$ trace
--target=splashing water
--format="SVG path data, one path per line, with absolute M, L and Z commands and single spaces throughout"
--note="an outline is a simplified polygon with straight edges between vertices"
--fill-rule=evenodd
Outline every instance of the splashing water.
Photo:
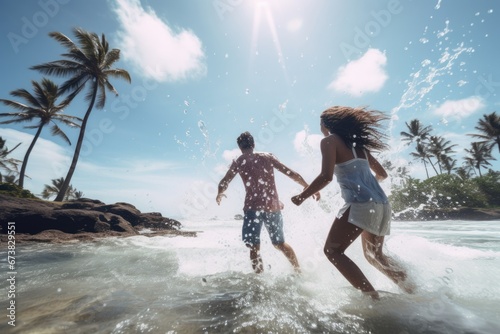
M 392 282 L 368 264 L 362 255 L 361 244 L 358 239 L 349 249 L 348 254 L 378 289 L 383 290 L 380 301 L 373 301 L 352 288 L 327 260 L 322 251 L 324 239 L 330 227 L 331 215 L 313 214 L 309 217 L 290 211 L 284 216 L 286 241 L 293 246 L 302 268 L 303 274 L 297 277 L 283 255 L 275 250 L 264 231 L 261 250 L 266 270 L 261 276 L 252 273 L 247 250 L 240 240 L 241 220 L 185 222 L 184 229 L 201 231 L 197 237 L 149 237 L 111 238 L 92 243 L 80 243 L 68 245 L 33 245 L 19 246 L 19 257 L 15 260 L 22 268 L 16 281 L 17 325 L 11 328 L 3 321 L 0 325 L 0 332 L 5 333 L 225 333 L 476 333 L 492 334 L 500 331 L 497 315 L 500 311 L 500 285 L 497 278 L 500 274 L 500 248 L 497 241 L 500 236 L 499 222 L 395 222 L 392 235 L 387 237 L 387 252 L 395 255 L 406 264 L 419 289 L 415 295 L 402 294 Z M 1 261 L 0 269 L 7 273 L 7 262 Z M 0 288 L 5 292 L 7 282 L 2 280 Z M 0 255 L 5 259 L 7 254 L 3 250 Z

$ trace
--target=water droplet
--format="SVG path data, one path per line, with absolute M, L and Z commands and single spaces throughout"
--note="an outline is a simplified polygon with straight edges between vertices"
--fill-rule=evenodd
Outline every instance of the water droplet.
M 208 138 L 208 132 L 206 128 L 205 123 L 201 120 L 199 120 L 198 123 L 198 127 L 202 133 L 205 138 Z

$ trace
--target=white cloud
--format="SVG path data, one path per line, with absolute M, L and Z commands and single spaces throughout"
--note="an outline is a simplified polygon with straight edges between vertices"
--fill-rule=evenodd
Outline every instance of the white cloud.
M 124 59 L 130 62 L 136 67 L 138 72 L 160 82 L 170 82 L 206 74 L 205 57 L 200 39 L 192 32 L 185 29 L 175 32 L 166 23 L 161 20 L 151 8 L 145 10 L 141 5 L 139 0 L 116 0 L 116 6 L 115 11 L 123 29 L 118 32 L 118 44 L 124 55 Z
M 70 145 L 66 148 L 46 139 L 39 137 L 30 155 L 27 166 L 26 171 L 25 187 L 32 189 L 31 186 L 37 187 L 33 192 L 37 193 L 43 188 L 43 184 L 49 184 L 51 179 L 62 177 L 66 172 L 70 162 L 69 151 L 71 149 Z M 22 144 L 8 156 L 23 161 L 26 152 L 33 139 L 33 135 L 8 128 L 1 128 L 1 136 L 6 142 L 7 147 L 10 149 L 14 148 L 18 143 Z
M 316 153 L 320 151 L 320 142 L 323 137 L 322 135 L 314 134 L 308 134 L 307 130 L 303 130 L 296 133 L 293 143 L 294 148 L 296 152 L 297 152 L 302 156 L 308 156 L 312 154 Z
M 328 86 L 328 88 L 336 91 L 346 93 L 356 97 L 361 96 L 366 93 L 379 91 L 383 86 L 388 77 L 384 68 L 387 62 L 387 58 L 384 53 L 377 49 L 369 49 L 361 58 L 352 61 L 338 69 L 337 76 Z
M 98 164 L 87 161 L 84 157 L 80 157 L 75 173 L 72 178 L 71 183 L 76 189 L 82 191 L 85 197 L 97 199 L 106 203 L 127 202 L 135 206 L 143 212 L 152 211 L 159 211 L 165 216 L 174 218 L 183 215 L 181 209 L 184 202 L 183 194 L 193 189 L 198 190 L 192 186 L 193 177 L 184 175 L 178 164 L 163 160 L 136 160 L 129 158 L 125 161 L 119 161 L 112 165 L 106 163 Z M 30 156 L 26 172 L 27 177 L 24 186 L 36 195 L 40 194 L 46 184 L 51 184 L 51 180 L 66 176 L 73 152 L 73 147 L 65 147 L 43 138 L 39 138 Z M 12 149 L 19 143 L 23 143 L 11 153 L 10 157 L 22 160 L 27 149 L 33 138 L 33 135 L 8 128 L 0 128 L 0 135 L 6 142 L 7 148 Z
M 459 100 L 450 100 L 446 101 L 434 110 L 434 113 L 439 116 L 445 118 L 449 118 L 460 119 L 465 118 L 471 115 L 485 106 L 483 101 L 481 97 L 475 96 Z
M 230 162 L 235 159 L 240 155 L 241 155 L 241 150 L 239 149 L 234 149 L 230 150 L 224 150 L 222 154 L 222 158 L 223 157 L 225 161 Z

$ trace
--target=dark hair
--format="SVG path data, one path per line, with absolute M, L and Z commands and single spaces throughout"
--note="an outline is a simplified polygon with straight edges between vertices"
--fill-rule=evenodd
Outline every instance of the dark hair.
M 247 131 L 243 133 L 237 138 L 237 143 L 240 148 L 241 149 L 255 148 L 254 140 L 253 136 Z
M 370 150 L 381 151 L 387 149 L 388 145 L 382 141 L 388 137 L 380 130 L 381 124 L 378 122 L 389 119 L 386 115 L 376 110 L 366 110 L 366 108 L 356 108 L 341 106 L 333 106 L 323 111 L 320 117 L 324 126 L 328 129 L 330 133 L 334 133 L 342 138 L 346 145 L 350 148 L 354 146 L 366 148 Z

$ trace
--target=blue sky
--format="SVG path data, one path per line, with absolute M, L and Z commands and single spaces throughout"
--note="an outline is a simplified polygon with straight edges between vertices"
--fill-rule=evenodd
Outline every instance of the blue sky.
M 47 33 L 58 30 L 73 39 L 72 27 L 106 35 L 111 47 L 121 49 L 121 59 L 115 66 L 130 71 L 132 83 L 113 81 L 120 94 L 117 98 L 110 94 L 104 110 L 93 110 L 81 156 L 71 184 L 88 196 L 109 203 L 122 201 L 134 204 L 142 211 L 158 211 L 170 217 L 216 216 L 233 215 L 241 211 L 243 195 L 241 181 L 235 180 L 228 190 L 228 198 L 219 208 L 215 204 L 216 186 L 230 162 L 239 153 L 234 139 L 243 131 L 253 132 L 257 142 L 257 150 L 271 151 L 283 162 L 300 173 L 310 182 L 319 170 L 319 114 L 330 105 L 366 106 L 386 112 L 392 119 L 386 125 L 392 149 L 380 158 L 389 159 L 397 166 L 408 166 L 413 176 L 425 178 L 424 166 L 408 157 L 413 148 L 402 145 L 399 133 L 406 128 L 405 123 L 415 118 L 433 127 L 434 132 L 459 145 L 455 157 L 461 163 L 475 126 L 482 115 L 496 111 L 499 105 L 500 69 L 497 65 L 500 27 L 500 5 L 494 1 L 440 1 L 382 0 L 372 1 L 226 0 L 150 1 L 128 0 L 32 0 L 26 1 L 2 1 L 0 5 L 1 98 L 10 99 L 9 91 L 20 88 L 31 89 L 31 80 L 40 80 L 43 75 L 28 69 L 33 65 L 59 59 L 64 50 Z M 53 179 L 66 175 L 73 148 L 54 137 L 45 129 L 30 158 L 25 186 L 37 195 Z M 0 125 L 0 134 L 11 148 L 22 142 L 15 154 L 21 160 L 34 132 L 19 125 Z M 278 176 L 281 199 L 291 207 L 289 197 L 301 189 L 292 181 Z M 65 112 L 82 117 L 87 106 L 81 96 Z M 78 134 L 76 130 L 65 129 L 74 143 Z M 64 79 L 50 78 L 59 84 Z M 499 161 L 492 166 L 498 171 Z M 1 112 L 11 111 L 2 106 Z

